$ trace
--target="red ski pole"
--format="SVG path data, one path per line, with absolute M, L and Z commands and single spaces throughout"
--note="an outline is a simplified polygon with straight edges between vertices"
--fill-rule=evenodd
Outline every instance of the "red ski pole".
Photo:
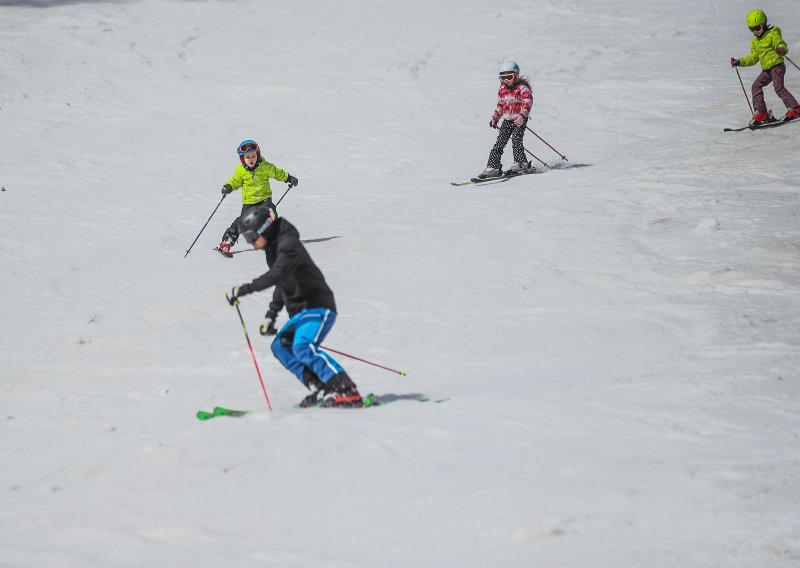
M 235 306 L 238 314 L 247 343 L 250 350 L 260 383 L 265 397 L 269 412 L 272 413 L 272 408 L 257 362 L 252 346 L 239 306 L 239 302 L 237 300 L 234 306 Z
M 320 346 L 325 350 L 330 351 L 349 358 L 378 367 L 391 372 L 398 374 L 402 376 L 406 376 L 406 372 L 393 369 L 370 361 L 337 350 L 324 345 Z
M 550 148 L 560 156 L 562 160 L 569 161 L 566 157 L 566 156 L 562 154 L 541 137 L 534 131 L 529 127 L 526 124 L 526 129 L 530 131 L 532 133 Z

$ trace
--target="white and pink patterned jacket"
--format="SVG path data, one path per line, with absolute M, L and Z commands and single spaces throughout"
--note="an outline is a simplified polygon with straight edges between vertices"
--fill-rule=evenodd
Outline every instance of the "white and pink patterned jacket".
M 505 84 L 502 84 L 498 92 L 498 101 L 495 109 L 493 115 L 495 119 L 503 118 L 507 120 L 512 120 L 520 115 L 526 118 L 530 115 L 532 104 L 532 93 L 530 88 L 526 85 L 522 83 L 518 83 L 509 89 Z

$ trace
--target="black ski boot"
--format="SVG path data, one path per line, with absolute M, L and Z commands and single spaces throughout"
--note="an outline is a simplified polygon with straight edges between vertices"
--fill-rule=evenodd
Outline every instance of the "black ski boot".
M 345 371 L 331 378 L 325 386 L 327 390 L 320 405 L 322 407 L 356 408 L 360 407 L 364 407 L 364 402 L 355 385 Z
M 308 395 L 299 403 L 299 407 L 304 408 L 315 407 L 320 405 L 326 392 L 325 388 L 326 386 L 313 372 L 306 368 L 303 373 L 303 383 L 312 393 Z
M 219 251 L 222 255 L 232 259 L 233 253 L 230 248 L 235 244 L 238 238 L 238 234 L 235 234 L 230 228 L 225 231 L 222 240 L 219 246 L 215 250 Z

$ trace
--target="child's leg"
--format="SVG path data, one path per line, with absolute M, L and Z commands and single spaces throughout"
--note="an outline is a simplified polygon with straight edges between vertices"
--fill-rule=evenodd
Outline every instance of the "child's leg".
M 758 76 L 752 85 L 753 106 L 756 113 L 767 113 L 767 106 L 764 99 L 763 88 L 772 82 L 772 76 L 770 71 L 762 71 Z
M 515 161 L 520 164 L 524 164 L 528 162 L 523 143 L 523 139 L 526 128 L 527 120 L 526 118 L 522 125 L 516 126 L 514 127 L 512 137 L 512 147 Z
M 774 88 L 776 93 L 783 102 L 788 110 L 799 106 L 797 101 L 784 85 L 784 78 L 786 70 L 786 65 L 782 63 L 770 69 L 770 70 Z
M 238 225 L 239 217 L 236 217 L 230 227 L 226 229 L 223 235 L 222 240 L 223 243 L 228 242 L 232 247 L 238 239 L 239 234 Z
M 277 210 L 274 204 L 271 198 L 269 198 L 259 203 L 259 205 L 264 206 L 266 206 L 276 211 L 277 214 Z
M 514 126 L 513 121 L 503 120 L 499 130 L 497 141 L 491 151 L 487 165 L 490 168 L 500 169 L 502 166 L 501 158 L 506 144 L 511 136 Z

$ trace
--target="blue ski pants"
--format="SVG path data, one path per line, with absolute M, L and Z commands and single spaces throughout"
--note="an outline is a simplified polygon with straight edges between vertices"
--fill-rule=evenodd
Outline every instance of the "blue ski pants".
M 345 370 L 326 352 L 320 348 L 320 344 L 331 330 L 336 319 L 336 313 L 328 309 L 322 308 L 305 309 L 296 314 L 280 329 L 271 345 L 272 352 L 285 368 L 291 372 L 303 383 L 303 369 L 308 368 L 324 383 L 328 382 L 333 376 Z

